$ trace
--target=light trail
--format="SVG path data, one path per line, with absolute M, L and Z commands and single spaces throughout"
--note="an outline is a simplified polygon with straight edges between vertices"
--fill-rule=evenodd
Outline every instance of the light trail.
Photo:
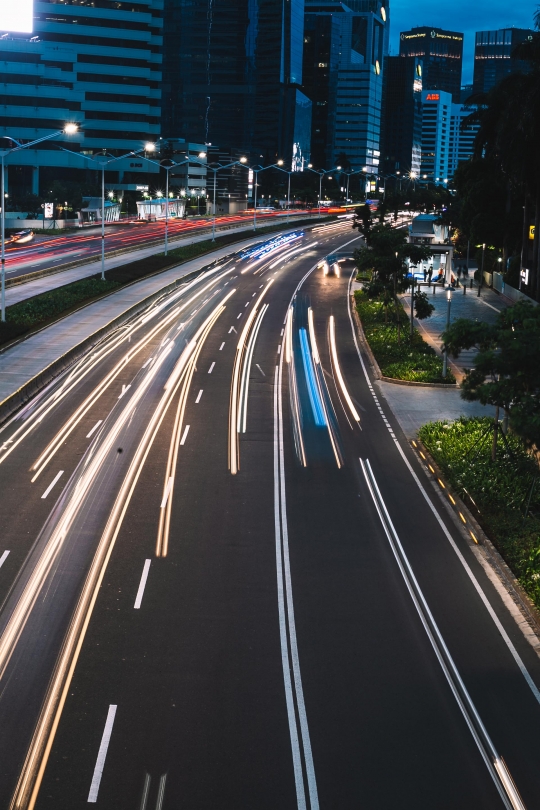
M 265 303 L 258 315 L 248 341 L 246 352 L 246 356 L 242 371 L 239 400 L 238 422 L 237 429 L 238 433 L 245 433 L 246 429 L 250 371 L 255 344 L 260 327 L 269 305 Z
M 255 302 L 242 331 L 237 347 L 234 362 L 231 385 L 230 406 L 229 431 L 229 469 L 233 475 L 237 474 L 239 467 L 239 458 L 238 435 L 237 427 L 238 421 L 239 392 L 238 389 L 242 364 L 244 356 L 246 338 L 263 299 L 273 282 L 272 278 L 266 285 Z
M 329 321 L 329 332 L 331 355 L 333 364 L 343 396 L 351 412 L 352 417 L 356 422 L 360 423 L 360 416 L 355 408 L 345 384 L 338 360 L 335 335 L 335 320 L 333 315 L 331 315 Z

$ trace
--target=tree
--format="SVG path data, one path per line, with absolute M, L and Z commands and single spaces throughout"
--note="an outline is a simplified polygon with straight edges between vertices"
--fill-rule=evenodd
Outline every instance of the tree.
M 431 254 L 430 247 L 409 243 L 403 230 L 398 230 L 387 224 L 377 224 L 372 227 L 370 222 L 369 228 L 363 231 L 366 245 L 354 251 L 354 257 L 358 270 L 370 274 L 370 281 L 365 288 L 369 297 L 380 299 L 385 309 L 385 317 L 387 318 L 388 305 L 394 301 L 398 318 L 398 330 L 400 327 L 400 314 L 401 308 L 398 304 L 397 295 L 409 289 L 407 258 L 413 264 L 427 260 Z M 415 298 L 417 318 L 428 317 L 433 310 L 426 307 L 421 294 L 416 293 Z
M 540 447 L 540 308 L 521 300 L 510 308 L 503 310 L 493 325 L 465 319 L 457 319 L 442 336 L 445 348 L 456 358 L 464 351 L 474 347 L 478 350 L 474 360 L 474 368 L 467 371 L 461 386 L 463 399 L 501 408 L 508 414 L 510 427 L 517 434 L 530 446 Z
M 353 229 L 358 229 L 361 234 L 367 239 L 370 233 L 372 221 L 370 205 L 364 204 L 355 208 L 352 225 Z

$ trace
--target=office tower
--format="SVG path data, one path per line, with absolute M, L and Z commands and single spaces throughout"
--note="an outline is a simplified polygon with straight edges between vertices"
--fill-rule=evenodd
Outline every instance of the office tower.
M 350 0 L 346 2 L 319 2 L 307 0 L 305 8 L 303 91 L 312 101 L 312 163 L 318 167 L 331 168 L 346 157 L 352 169 L 357 171 L 365 167 L 376 174 L 379 164 L 383 70 L 384 58 L 388 52 L 389 18 L 388 0 Z
M 383 174 L 393 174 L 397 173 L 419 177 L 421 165 L 422 131 L 422 61 L 416 57 L 388 56 L 385 63 L 381 149 L 381 166 Z
M 473 93 L 486 93 L 507 75 L 516 72 L 527 72 L 531 68 L 528 63 L 513 57 L 513 52 L 516 46 L 527 39 L 532 39 L 533 31 L 529 29 L 507 28 L 494 31 L 476 32 L 474 62 Z
M 311 108 L 309 100 L 301 93 L 304 0 L 290 0 L 286 3 L 269 0 L 199 0 L 190 4 L 175 0 L 165 0 L 164 76 L 163 91 L 163 136 L 240 150 L 255 163 L 270 163 L 280 158 L 292 164 L 293 152 L 309 158 L 309 143 L 303 139 Z
M 474 143 L 476 135 L 479 129 L 479 122 L 475 122 L 471 124 L 465 123 L 474 111 L 475 108 L 462 104 L 452 104 L 451 107 L 450 117 L 448 155 L 448 170 L 447 175 L 450 184 L 459 164 L 468 160 L 473 156 L 474 150 Z
M 423 86 L 425 90 L 438 90 L 452 94 L 454 103 L 460 103 L 460 95 L 462 71 L 463 33 L 428 27 L 415 27 L 400 34 L 400 56 L 415 56 L 423 60 Z
M 450 119 L 452 102 L 452 97 L 450 93 L 442 91 L 424 90 L 422 94 L 422 155 L 420 171 L 422 182 L 448 187 Z
M 145 142 L 158 140 L 160 126 L 160 98 L 163 0 L 139 0 L 132 2 L 100 0 L 99 4 L 60 3 L 35 0 L 30 25 L 23 32 L 0 31 L 0 68 L 2 75 L 0 134 L 31 141 L 61 129 L 68 122 L 76 122 L 81 128 L 77 135 L 48 142 L 38 149 L 25 149 L 8 158 L 8 184 L 16 179 L 22 189 L 37 192 L 53 179 L 85 177 L 90 163 L 79 156 L 61 151 L 60 147 L 90 156 L 103 150 L 118 155 L 141 148 Z M 140 158 L 131 158 L 112 165 L 106 177 L 117 184 L 121 179 L 127 188 L 155 169 Z

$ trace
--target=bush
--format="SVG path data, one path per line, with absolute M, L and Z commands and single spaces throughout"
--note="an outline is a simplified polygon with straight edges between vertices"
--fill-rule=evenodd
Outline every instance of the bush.
M 488 418 L 461 418 L 453 423 L 436 422 L 425 425 L 419 430 L 419 436 L 454 488 L 466 501 L 476 507 L 478 520 L 535 604 L 540 608 L 540 482 L 537 482 L 531 502 L 529 515 L 525 518 L 525 508 L 530 495 L 533 480 L 539 476 L 538 467 L 533 458 L 527 453 L 518 437 L 509 433 L 506 446 L 500 439 L 496 462 L 491 461 L 491 447 L 493 435 L 489 428 L 493 421 Z
M 381 300 L 370 300 L 364 291 L 357 291 L 355 295 L 356 305 L 367 339 L 383 375 L 392 378 L 415 382 L 448 383 L 455 383 L 455 378 L 449 370 L 445 379 L 442 376 L 442 360 L 415 329 L 411 338 L 409 320 L 400 302 L 398 311 L 394 302 L 386 308 Z M 401 323 L 401 334 L 398 341 L 398 312 Z

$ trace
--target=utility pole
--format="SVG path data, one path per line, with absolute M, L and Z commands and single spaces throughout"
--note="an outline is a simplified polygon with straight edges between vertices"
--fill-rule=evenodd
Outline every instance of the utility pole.
M 447 307 L 446 330 L 448 330 L 450 323 L 451 301 L 452 294 L 451 289 L 447 289 L 447 300 L 448 304 Z M 443 356 L 443 362 L 442 377 L 446 379 L 447 373 L 448 353 L 446 345 L 445 346 Z

